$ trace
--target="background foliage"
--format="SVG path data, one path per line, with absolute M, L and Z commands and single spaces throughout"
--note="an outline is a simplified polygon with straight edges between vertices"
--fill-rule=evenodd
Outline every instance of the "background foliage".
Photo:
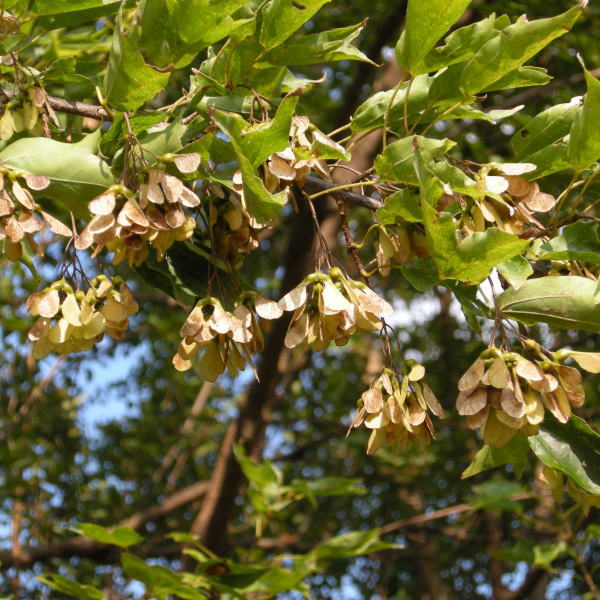
M 481 283 L 495 265 L 523 251 L 523 239 L 505 234 L 482 267 L 480 245 L 469 254 L 447 246 L 449 237 L 435 211 L 427 225 L 436 269 L 417 260 L 376 279 L 376 288 L 397 309 L 391 321 L 403 351 L 392 347 L 394 363 L 413 359 L 426 367 L 427 380 L 446 412 L 432 445 L 386 448 L 365 456 L 368 432 L 360 428 L 344 439 L 359 398 L 384 366 L 377 334 L 355 334 L 344 347 L 288 352 L 281 343 L 269 345 L 257 360 L 260 383 L 248 371 L 207 383 L 196 369 L 180 374 L 171 365 L 181 326 L 195 300 L 205 295 L 209 273 L 207 245 L 199 236 L 173 246 L 165 262 L 150 258 L 140 265 L 96 263 L 80 251 L 81 266 L 91 278 L 100 271 L 126 279 L 141 307 L 122 340 L 105 339 L 87 353 L 34 359 L 26 336 L 33 322 L 24 305 L 27 297 L 55 280 L 74 260 L 61 243 L 43 244 L 43 260 L 26 247 L 21 261 L 2 260 L 0 479 L 3 491 L 0 512 L 0 593 L 9 598 L 117 598 L 296 597 L 299 589 L 320 598 L 598 598 L 600 546 L 596 507 L 600 478 L 597 471 L 598 375 L 585 375 L 586 403 L 564 427 L 548 418 L 531 448 L 522 435 L 500 450 L 487 448 L 454 409 L 458 381 L 491 339 L 495 321 L 476 301 L 472 283 Z M 352 162 L 361 173 L 374 165 L 381 178 L 426 189 L 431 180 L 413 161 L 426 147 L 405 146 L 411 160 L 405 173 L 394 142 L 424 109 L 417 104 L 390 110 L 361 105 L 397 85 L 403 75 L 395 62 L 395 48 L 408 12 L 405 1 L 305 2 L 305 23 L 293 23 L 293 3 L 272 0 L 265 11 L 259 40 L 251 37 L 260 1 L 194 2 L 145 1 L 141 24 L 134 21 L 135 2 L 6 1 L 1 8 L 19 19 L 17 26 L 2 12 L 4 111 L 24 108 L 22 96 L 11 106 L 15 92 L 34 81 L 54 98 L 93 104 L 100 111 L 115 111 L 102 124 L 55 107 L 56 124 L 43 109 L 34 128 L 3 136 L 0 158 L 6 166 L 52 177 L 52 185 L 41 193 L 43 208 L 70 226 L 70 217 L 89 221 L 85 203 L 122 177 L 130 187 L 135 178 L 126 170 L 136 135 L 143 143 L 146 160 L 185 148 L 202 156 L 200 171 L 186 179 L 228 181 L 239 164 L 250 213 L 262 220 L 279 214 L 277 225 L 244 260 L 241 280 L 275 299 L 319 265 L 311 215 L 266 192 L 256 175 L 278 133 L 276 126 L 254 146 L 240 132 L 250 118 L 248 88 L 278 101 L 297 86 L 308 86 L 296 105 L 295 95 L 279 104 L 278 117 L 285 122 L 286 110 L 307 116 L 323 133 L 339 129 L 354 115 L 352 133 L 390 125 L 387 150 L 381 149 L 381 131 L 352 147 Z M 573 165 L 586 177 L 585 205 L 595 206 L 600 190 L 597 178 L 599 100 L 579 129 L 580 142 L 567 150 L 562 140 L 573 123 L 567 114 L 540 146 L 545 154 L 532 158 L 518 132 L 544 111 L 593 90 L 598 84 L 600 10 L 592 3 L 565 34 L 540 48 L 527 64 L 547 69 L 553 79 L 540 88 L 509 84 L 489 91 L 477 108 L 455 107 L 450 88 L 446 118 L 415 133 L 454 142 L 446 164 L 524 162 L 548 165 L 542 191 L 557 197 L 573 182 Z M 589 219 L 548 235 L 529 286 L 560 260 L 558 275 L 597 274 L 599 250 L 595 209 Z M 537 19 L 575 11 L 572 1 L 474 2 L 454 2 L 458 12 L 438 34 L 501 14 Z M 528 334 L 553 351 L 566 347 L 591 352 L 597 349 L 598 303 L 583 303 L 572 328 L 555 328 L 556 322 L 533 323 Z M 315 198 L 316 216 L 338 262 L 357 280 L 361 278 L 347 253 L 335 201 Z M 577 483 L 562 495 L 540 483 L 542 462 L 565 470 Z M 359 241 L 372 222 L 368 209 L 349 205 L 349 228 Z M 344 44 L 326 47 L 300 37 L 333 30 Z M 562 207 L 565 219 L 577 213 L 581 199 L 574 193 Z M 401 47 L 397 54 L 415 73 L 420 59 Z M 523 281 L 518 262 L 501 273 L 508 282 Z M 481 118 L 476 109 L 506 111 L 496 123 Z M 212 293 L 231 301 L 227 274 Z M 484 64 L 469 80 L 478 86 L 492 66 Z M 367 263 L 374 256 L 373 237 L 359 253 Z M 288 325 L 275 322 L 267 339 L 273 341 Z M 164 120 L 164 107 L 171 107 L 167 131 L 152 127 Z M 548 79 L 538 71 L 522 75 L 543 84 Z M 527 308 L 512 305 L 512 317 L 522 320 Z M 577 53 L 592 72 L 586 85 Z M 519 43 L 534 54 L 530 32 Z M 330 164 L 343 157 L 321 148 Z M 15 69 L 10 57 L 16 51 L 24 69 Z M 262 68 L 247 67 L 262 52 Z M 222 465 L 231 479 L 217 480 Z M 191 93 L 179 106 L 182 87 Z M 574 455 L 584 463 L 564 465 Z M 338 168 L 335 181 L 346 181 Z

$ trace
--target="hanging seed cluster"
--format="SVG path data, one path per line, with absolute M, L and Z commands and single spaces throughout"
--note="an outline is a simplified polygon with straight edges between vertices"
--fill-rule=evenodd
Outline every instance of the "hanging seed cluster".
M 545 488 L 550 490 L 556 502 L 561 502 L 565 489 L 573 501 L 580 506 L 584 515 L 587 516 L 591 508 L 600 508 L 600 496 L 587 493 L 577 486 L 569 479 L 565 478 L 563 473 L 544 464 L 544 467 L 538 478 L 539 483 Z
M 216 298 L 206 298 L 198 302 L 187 318 L 180 331 L 183 339 L 172 362 L 176 370 L 185 371 L 190 369 L 201 353 L 198 365 L 200 376 L 209 381 L 215 381 L 226 368 L 233 377 L 248 364 L 252 365 L 251 355 L 264 349 L 264 332 L 268 326 L 268 321 L 279 318 L 283 313 L 275 302 L 255 293 L 246 293 L 232 312 L 227 312 Z
M 11 262 L 20 259 L 22 255 L 22 243 L 25 238 L 34 250 L 37 246 L 32 236 L 46 228 L 56 234 L 65 237 L 71 237 L 72 233 L 70 229 L 54 217 L 41 209 L 35 202 L 30 190 L 39 191 L 48 187 L 50 183 L 49 177 L 12 170 L 0 165 L 0 242 L 4 241 L 4 253 Z M 22 186 L 18 179 L 23 179 L 27 187 Z
M 9 141 L 15 133 L 20 133 L 25 131 L 32 136 L 42 136 L 44 132 L 43 124 L 41 119 L 41 115 L 45 110 L 52 118 L 58 124 L 55 114 L 49 103 L 48 98 L 44 90 L 38 87 L 30 87 L 28 91 L 23 95 L 8 102 L 0 119 L 0 141 Z
M 242 185 L 240 176 L 235 176 L 234 181 L 234 193 L 223 190 L 221 186 L 210 184 L 208 188 L 211 196 L 208 202 L 207 216 L 209 227 L 205 241 L 210 246 L 217 257 L 236 268 L 241 268 L 244 256 L 249 254 L 258 247 L 260 233 L 269 226 L 261 224 L 255 219 L 243 208 L 240 196 Z
M 533 362 L 514 352 L 503 352 L 496 348 L 490 348 L 482 353 L 461 378 L 458 385 L 459 393 L 456 403 L 459 414 L 466 416 L 468 426 L 473 429 L 480 428 L 485 442 L 495 447 L 502 447 L 518 432 L 526 436 L 535 434 L 544 418 L 545 410 L 549 410 L 560 422 L 565 423 L 569 420 L 573 407 L 582 407 L 585 397 L 581 375 L 577 369 L 552 361 L 545 360 Z M 600 355 L 589 353 L 573 353 L 573 358 L 579 357 L 584 368 L 600 370 Z
M 440 418 L 444 418 L 444 412 L 438 400 L 428 385 L 422 381 L 425 374 L 425 367 L 413 361 L 407 361 L 407 373 L 400 378 L 390 369 L 385 369 L 382 373 L 362 395 L 359 401 L 359 409 L 349 429 L 358 427 L 362 424 L 372 431 L 367 444 L 367 454 L 373 454 L 385 444 L 390 447 L 396 444 L 405 450 L 410 443 L 419 444 L 428 444 L 434 437 L 434 429 L 429 412 Z
M 506 163 L 494 165 L 488 165 L 480 175 L 480 180 L 486 195 L 474 202 L 470 218 L 463 219 L 464 228 L 466 233 L 485 231 L 488 224 L 495 226 L 508 233 L 519 235 L 529 226 L 543 228 L 542 224 L 534 217 L 534 213 L 544 213 L 549 211 L 556 205 L 556 198 L 549 194 L 542 192 L 537 182 L 531 182 L 520 176 L 537 169 L 536 165 L 529 163 Z
M 316 350 L 324 350 L 332 341 L 339 346 L 346 344 L 351 334 L 362 331 L 379 331 L 382 327 L 382 318 L 393 314 L 393 308 L 382 298 L 362 283 L 348 278 L 337 268 L 331 268 L 327 274 L 320 271 L 311 274 L 298 286 L 285 295 L 277 304 L 282 310 L 293 311 L 292 321 L 285 338 L 285 344 L 289 349 L 299 345 Z
M 192 209 L 200 205 L 200 198 L 177 177 L 166 173 L 164 169 L 157 167 L 147 169 L 137 194 L 121 185 L 113 186 L 89 202 L 88 207 L 93 217 L 77 239 L 75 245 L 77 249 L 87 249 L 93 244 L 98 244 L 98 250 L 104 245 L 114 253 L 113 264 L 126 260 L 133 266 L 139 266 L 148 258 L 150 245 L 156 250 L 157 260 L 162 260 L 167 250 L 177 241 L 182 241 L 191 237 L 195 228 L 195 219 L 185 213 L 185 208 Z M 200 157 L 196 154 L 175 155 L 173 162 L 182 173 L 194 172 L 200 164 Z
M 380 275 L 385 277 L 389 275 L 392 262 L 401 265 L 409 264 L 415 260 L 429 257 L 430 253 L 425 234 L 413 224 L 406 224 L 402 223 L 396 225 L 389 229 L 383 226 L 378 227 L 378 237 L 375 246 L 376 260 Z
M 265 187 L 271 191 L 285 187 L 295 181 L 303 182 L 312 170 L 329 181 L 330 174 L 325 163 L 319 157 L 332 152 L 340 156 L 345 155 L 345 149 L 325 135 L 312 125 L 307 117 L 301 116 L 293 116 L 289 135 L 290 145 L 285 149 L 270 156 L 264 168 L 264 179 Z
M 32 294 L 28 299 L 26 305 L 30 314 L 39 317 L 29 332 L 28 337 L 33 343 L 33 357 L 40 360 L 51 353 L 65 354 L 80 352 L 92 348 L 95 343 L 101 341 L 105 332 L 115 339 L 122 339 L 128 327 L 128 318 L 136 314 L 139 308 L 129 288 L 120 278 L 109 279 L 103 275 L 99 275 L 91 281 L 87 292 L 76 291 L 63 279 L 55 282 L 41 292 Z

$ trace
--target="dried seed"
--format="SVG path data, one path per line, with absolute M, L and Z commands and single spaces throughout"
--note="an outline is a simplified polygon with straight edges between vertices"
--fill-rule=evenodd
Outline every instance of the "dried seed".
M 173 161 L 177 168 L 181 173 L 192 173 L 196 171 L 200 165 L 201 161 L 201 156 L 197 153 L 188 153 L 184 154 L 180 154 L 175 157 Z
M 107 215 L 113 212 L 116 204 L 116 196 L 111 192 L 105 192 L 90 201 L 88 205 L 90 212 L 95 215 Z

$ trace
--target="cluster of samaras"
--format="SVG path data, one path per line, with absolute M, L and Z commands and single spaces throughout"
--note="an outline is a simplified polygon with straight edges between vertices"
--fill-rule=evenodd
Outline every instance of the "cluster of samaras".
M 489 223 L 508 233 L 519 235 L 524 232 L 525 228 L 532 226 L 543 230 L 543 225 L 534 217 L 534 213 L 542 213 L 550 211 L 556 205 L 556 198 L 549 194 L 542 192 L 536 182 L 530 181 L 520 176 L 536 170 L 536 165 L 529 163 L 506 163 L 495 165 L 491 171 L 487 170 L 481 175 L 486 194 L 483 198 L 474 201 L 470 215 L 464 215 L 462 223 L 464 232 L 468 233 L 485 231 Z M 489 174 L 491 172 L 499 174 Z
M 9 169 L 5 167 L 0 167 L 0 241 L 4 241 L 4 248 L 5 254 L 10 261 L 20 260 L 23 251 L 22 243 L 25 238 L 34 250 L 37 246 L 32 234 L 40 232 L 45 228 L 60 236 L 71 237 L 72 233 L 70 229 L 51 215 L 43 210 L 36 204 L 30 191 L 19 183 L 18 178 L 23 179 L 30 190 L 38 191 L 47 188 L 50 184 L 49 178 L 41 175 L 37 175 Z
M 190 369 L 202 349 L 198 367 L 203 378 L 213 381 L 227 368 L 233 376 L 247 364 L 252 365 L 251 355 L 262 350 L 264 346 L 264 331 L 269 320 L 277 319 L 286 311 L 295 311 L 285 339 L 286 346 L 292 348 L 300 344 L 321 351 L 333 340 L 338 345 L 345 344 L 351 333 L 358 331 L 376 331 L 382 328 L 381 317 L 391 314 L 392 308 L 385 301 L 363 284 L 346 278 L 338 268 L 332 268 L 327 275 L 320 271 L 312 274 L 277 303 L 252 292 L 244 294 L 231 312 L 225 310 L 216 298 L 206 298 L 198 302 L 181 328 L 180 334 L 183 339 L 173 360 L 174 367 L 180 370 Z
M 577 369 L 561 364 L 562 359 L 572 358 L 584 369 L 595 373 L 600 372 L 600 354 L 562 350 L 553 355 L 553 360 L 544 359 L 531 361 L 514 352 L 503 352 L 496 348 L 486 349 L 458 381 L 459 393 L 456 403 L 459 414 L 466 416 L 468 426 L 473 429 L 480 428 L 485 442 L 495 447 L 502 447 L 518 432 L 528 436 L 536 433 L 547 409 L 563 424 L 571 417 L 572 407 L 582 407 L 585 397 L 581 374 Z
M 43 136 L 44 130 L 41 115 L 45 113 L 58 125 L 58 121 L 54 112 L 49 103 L 47 94 L 42 88 L 33 86 L 26 91 L 8 102 L 0 119 L 0 141 L 9 141 L 15 133 L 19 133 L 26 131 L 32 136 Z
M 117 264 L 125 259 L 132 265 L 139 266 L 148 258 L 150 244 L 155 249 L 159 259 L 163 258 L 167 250 L 177 241 L 182 241 L 191 237 L 196 225 L 195 219 L 185 213 L 184 208 L 194 209 L 200 205 L 200 198 L 177 177 L 169 174 L 162 167 L 151 167 L 143 174 L 143 181 L 136 193 L 122 185 L 113 186 L 89 202 L 88 208 L 93 217 L 75 241 L 75 248 L 86 249 L 96 243 L 98 252 L 104 245 L 114 253 L 113 263 Z M 174 157 L 173 162 L 181 173 L 194 173 L 200 164 L 200 157 L 196 154 L 181 154 Z
M 119 278 L 115 278 L 111 281 L 105 275 L 99 275 L 91 281 L 87 292 L 75 291 L 64 279 L 55 282 L 43 291 L 32 294 L 28 299 L 26 305 L 30 314 L 39 317 L 29 332 L 29 339 L 34 342 L 33 349 L 33 357 L 40 360 L 52 352 L 63 354 L 89 350 L 94 344 L 102 339 L 105 332 L 115 339 L 122 339 L 128 327 L 128 318 L 138 312 L 138 306 L 126 284 Z
M 386 443 L 389 448 L 396 444 L 405 449 L 409 443 L 420 444 L 427 444 L 434 438 L 434 426 L 427 411 L 443 419 L 444 412 L 438 400 L 428 385 L 422 381 L 425 374 L 425 368 L 413 361 L 407 361 L 405 375 L 399 375 L 387 367 L 383 372 L 362 395 L 359 401 L 359 409 L 352 422 L 350 429 L 358 427 L 362 424 L 372 430 L 367 445 L 367 454 L 373 454 Z
M 277 303 L 254 292 L 247 292 L 240 298 L 234 310 L 230 312 L 225 310 L 217 299 L 211 297 L 200 300 L 188 316 L 180 331 L 183 339 L 173 359 L 173 366 L 182 372 L 191 368 L 201 349 L 203 350 L 198 366 L 201 377 L 209 381 L 214 381 L 226 368 L 233 377 L 248 364 L 252 365 L 251 355 L 264 349 L 264 331 L 268 328 L 267 321 L 279 318 L 283 314 Z
M 338 267 L 334 267 L 326 274 L 320 271 L 312 274 L 282 298 L 278 304 L 284 310 L 293 312 L 292 320 L 285 339 L 285 344 L 289 349 L 299 345 L 316 350 L 323 350 L 333 341 L 337 346 L 345 345 L 351 334 L 362 331 L 373 332 L 382 329 L 382 318 L 393 314 L 393 308 L 384 300 L 363 283 L 347 278 Z

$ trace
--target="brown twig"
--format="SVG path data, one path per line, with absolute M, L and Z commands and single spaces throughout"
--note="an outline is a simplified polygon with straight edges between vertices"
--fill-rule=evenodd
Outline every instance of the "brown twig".
M 0 569 L 4 570 L 15 566 L 26 567 L 38 562 L 60 557 L 67 558 L 74 556 L 96 556 L 110 550 L 109 546 L 81 536 L 78 536 L 70 539 L 55 541 L 43 546 L 19 547 L 18 557 L 14 555 L 13 550 L 0 551 Z M 210 483 L 202 481 L 191 485 L 173 494 L 161 503 L 140 511 L 116 524 L 113 528 L 128 527 L 137 530 L 147 523 L 158 519 L 196 500 L 206 493 Z
M 102 121 L 106 121 L 113 120 L 111 116 L 102 106 L 89 104 L 77 101 L 73 101 L 51 96 L 48 96 L 48 102 L 51 108 L 59 112 L 78 115 L 91 118 Z M 0 92 L 10 100 L 16 96 L 18 92 L 0 87 Z

